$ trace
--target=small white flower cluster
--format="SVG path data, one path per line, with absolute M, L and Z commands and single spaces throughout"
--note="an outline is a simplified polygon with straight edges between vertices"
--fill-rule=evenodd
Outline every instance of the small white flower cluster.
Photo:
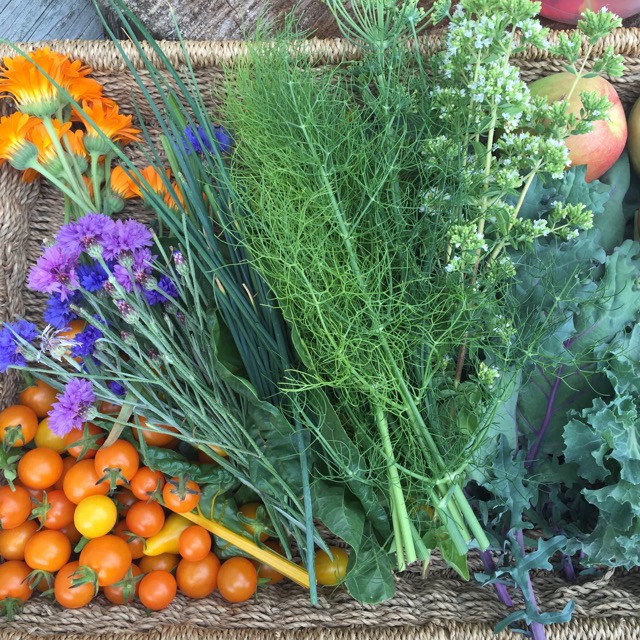
M 486 362 L 480 362 L 477 372 L 477 379 L 479 383 L 491 387 L 495 384 L 497 380 L 501 375 L 499 370 L 495 367 L 486 365 Z

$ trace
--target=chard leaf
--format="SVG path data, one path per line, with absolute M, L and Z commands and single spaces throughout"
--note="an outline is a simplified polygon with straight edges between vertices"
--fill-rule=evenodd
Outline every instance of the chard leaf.
M 395 592 L 395 585 L 391 560 L 378 540 L 363 510 L 362 504 L 350 492 L 344 484 L 331 484 L 322 480 L 315 480 L 312 486 L 313 513 L 336 535 L 347 543 L 351 548 L 346 584 L 350 594 L 360 602 L 377 603 L 391 598 Z

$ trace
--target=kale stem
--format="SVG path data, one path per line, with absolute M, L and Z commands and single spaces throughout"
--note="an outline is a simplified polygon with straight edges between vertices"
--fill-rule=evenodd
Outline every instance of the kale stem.
M 531 633 L 531 637 L 535 640 L 546 640 L 546 633 L 542 624 L 534 621 L 529 624 L 529 629 Z M 528 599 L 535 612 L 539 614 L 540 612 L 535 593 L 529 572 L 527 570 L 527 578 L 526 578 L 528 594 Z M 524 542 L 523 530 L 518 530 L 516 534 L 516 538 L 521 551 L 524 557 L 526 553 Z

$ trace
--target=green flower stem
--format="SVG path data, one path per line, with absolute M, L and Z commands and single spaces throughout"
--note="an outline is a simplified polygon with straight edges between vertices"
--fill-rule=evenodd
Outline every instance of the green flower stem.
M 92 153 L 90 154 L 91 162 L 91 179 L 93 187 L 95 205 L 96 211 L 100 212 L 102 211 L 101 190 L 100 182 L 98 172 L 98 168 L 99 154 Z
M 51 117 L 46 117 L 41 120 L 55 148 L 71 186 L 75 187 L 78 198 L 75 200 L 82 203 L 81 206 L 84 210 L 91 210 L 93 204 L 89 198 L 85 202 L 79 194 L 88 193 L 83 181 L 80 185 L 68 161 L 67 155 L 63 148 L 57 135 Z
M 63 182 L 54 176 L 42 165 L 35 159 L 29 163 L 28 168 L 32 168 L 44 177 L 82 210 L 86 210 L 86 202 L 83 200 L 71 189 Z M 66 218 L 68 212 L 65 210 L 65 223 L 69 221 Z
M 400 537 L 396 537 L 396 547 L 399 569 L 405 560 L 409 563 L 414 562 L 417 558 L 411 527 L 411 521 L 408 514 L 406 504 L 402 490 L 400 478 L 395 463 L 395 458 L 389 432 L 387 419 L 381 407 L 375 407 L 374 410 L 384 452 L 387 462 L 392 511 L 394 520 L 394 533 L 400 532 Z
M 104 178 L 104 187 L 106 192 L 111 192 L 111 187 L 110 183 L 111 179 L 111 164 L 114 158 L 113 153 L 109 152 L 105 155 L 104 164 L 104 169 L 105 173 Z M 107 198 L 104 203 L 104 215 L 111 215 L 111 212 L 109 203 L 109 199 Z M 95 193 L 95 186 L 94 191 Z

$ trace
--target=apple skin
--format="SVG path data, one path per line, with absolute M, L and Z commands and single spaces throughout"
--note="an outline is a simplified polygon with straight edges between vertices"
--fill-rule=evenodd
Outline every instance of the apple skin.
M 634 105 L 628 117 L 628 151 L 632 167 L 639 176 L 640 174 L 640 97 Z
M 600 177 L 613 166 L 623 152 L 627 138 L 627 123 L 623 106 L 613 85 L 604 78 L 598 76 L 589 78 L 580 78 L 570 99 L 567 111 L 579 115 L 582 104 L 579 96 L 582 91 L 594 92 L 601 96 L 606 96 L 612 104 L 608 114 L 609 120 L 594 121 L 592 131 L 586 134 L 572 135 L 565 139 L 572 165 L 587 165 L 586 181 L 589 182 Z M 565 99 L 576 77 L 568 72 L 559 72 L 534 81 L 528 85 L 532 95 L 546 97 L 548 104 Z

